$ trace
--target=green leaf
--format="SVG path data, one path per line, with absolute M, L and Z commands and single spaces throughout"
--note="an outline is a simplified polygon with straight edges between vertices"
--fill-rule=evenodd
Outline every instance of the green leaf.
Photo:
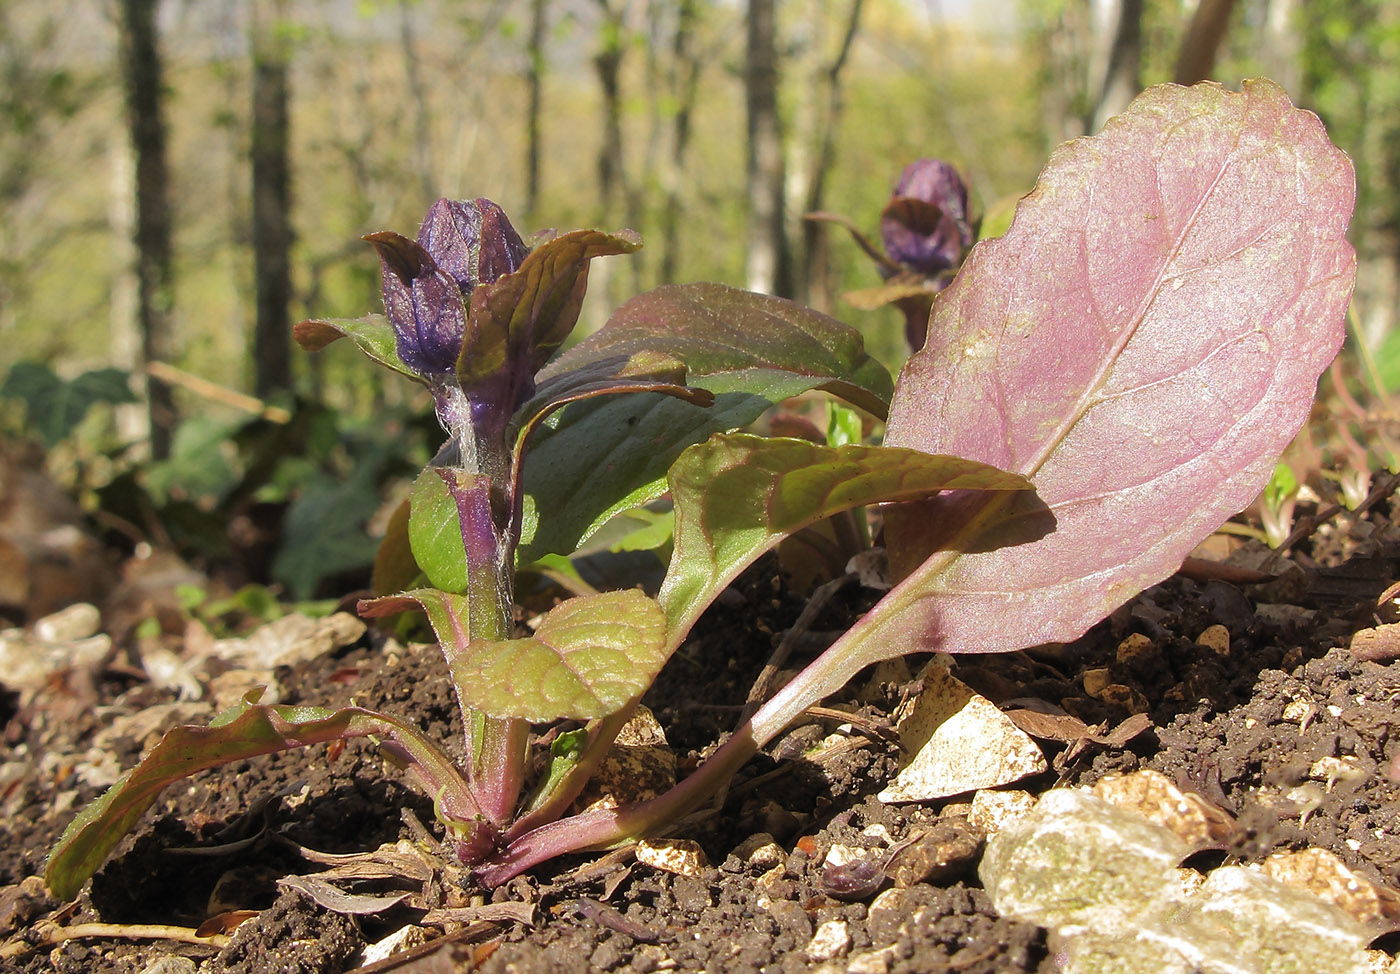
M 70 381 L 63 380 L 44 364 L 22 360 L 12 367 L 0 388 L 0 396 L 24 401 L 28 423 L 41 437 L 46 447 L 53 447 L 71 434 L 93 406 L 102 403 L 127 403 L 136 401 L 129 387 L 127 373 L 114 367 L 85 372 Z
M 864 436 L 863 424 L 860 415 L 850 408 L 845 407 L 834 401 L 828 401 L 826 444 L 833 447 L 860 444 Z
M 444 650 L 463 709 L 502 719 L 512 718 L 543 722 L 559 719 L 594 719 L 614 713 L 638 698 L 651 683 L 665 659 L 666 622 L 657 603 L 636 589 L 571 598 L 550 610 L 532 637 L 506 640 L 469 640 L 467 596 L 422 589 L 359 602 L 360 615 L 370 617 L 392 614 L 420 605 L 425 611 Z
M 390 739 L 407 759 L 406 765 L 430 794 L 438 798 L 443 814 L 453 821 L 469 823 L 477 817 L 465 784 L 449 758 L 412 726 L 393 717 L 355 707 L 332 711 L 323 708 L 255 705 L 247 701 L 218 716 L 207 726 L 181 726 L 171 729 L 143 760 L 75 818 L 52 851 L 45 872 L 46 883 L 59 899 L 71 899 L 169 784 L 203 770 L 252 757 L 333 740 L 372 736 Z
M 434 587 L 449 592 L 461 592 L 466 589 L 468 568 L 466 559 L 457 503 L 436 467 L 428 467 L 420 473 L 411 491 L 409 505 L 408 534 L 413 557 Z M 460 476 L 469 476 L 460 471 L 453 472 Z
M 572 598 L 558 605 L 547 614 L 531 638 L 475 641 L 452 662 L 453 678 L 466 705 L 497 718 L 520 718 L 536 722 L 564 719 L 586 720 L 604 717 L 635 701 L 649 686 L 665 660 L 666 623 L 656 602 L 636 589 Z
M 321 350 L 341 337 L 349 337 L 371 359 L 417 381 L 422 381 L 417 374 L 402 361 L 397 353 L 396 334 L 388 319 L 382 315 L 372 314 L 358 319 L 315 319 L 301 321 L 293 329 L 293 337 L 305 350 L 313 352 Z
M 866 353 L 861 335 L 841 322 L 787 301 L 713 284 L 664 286 L 627 302 L 600 331 L 558 357 L 541 374 L 541 388 L 557 377 L 599 362 L 624 361 L 648 349 L 686 364 L 688 385 L 714 394 L 714 405 L 704 409 L 678 399 L 652 394 L 571 403 L 540 426 L 522 460 L 526 515 L 520 552 L 521 563 L 552 553 L 570 554 L 614 515 L 657 498 L 666 490 L 665 473 L 680 452 L 716 433 L 741 429 L 781 400 L 818 388 L 833 393 L 879 417 L 884 415 L 892 384 L 886 369 Z
M 295 600 L 310 599 L 321 580 L 337 573 L 371 565 L 377 545 L 369 538 L 364 526 L 378 508 L 380 498 L 372 480 L 378 464 L 365 463 L 357 467 L 348 480 L 340 481 L 326 474 L 308 484 L 286 513 L 281 546 L 272 566 L 273 577 L 289 586 Z
M 667 617 L 670 646 L 678 645 L 701 612 L 740 572 L 781 538 L 830 515 L 861 505 L 924 498 L 943 490 L 1024 491 L 1031 487 L 1027 479 L 978 462 L 906 449 L 860 446 L 827 447 L 804 440 L 736 434 L 715 437 L 682 453 L 668 476 L 676 515 L 674 553 L 658 599 Z
M 524 520 L 517 562 L 522 565 L 550 553 L 571 554 L 616 514 L 643 505 L 666 492 L 666 471 L 681 451 L 715 434 L 747 426 L 780 399 L 734 392 L 717 396 L 714 405 L 706 409 L 666 395 L 647 394 L 582 401 L 565 407 L 535 433 L 523 461 Z

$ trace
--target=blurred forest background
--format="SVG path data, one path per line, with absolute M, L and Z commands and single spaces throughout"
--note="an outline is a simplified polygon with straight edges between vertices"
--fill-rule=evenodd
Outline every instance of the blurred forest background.
M 1400 0 L 246 0 L 0 0 L 0 435 L 41 445 L 50 472 L 117 536 L 207 552 L 244 551 L 248 578 L 277 577 L 301 597 L 323 589 L 326 577 L 364 565 L 374 549 L 361 527 L 383 509 L 383 490 L 436 447 L 425 396 L 341 345 L 313 357 L 292 348 L 289 325 L 305 316 L 357 317 L 380 308 L 377 261 L 359 235 L 384 228 L 411 234 L 435 197 L 491 197 L 521 229 L 631 226 L 645 237 L 641 253 L 595 264 L 583 327 L 595 327 L 626 298 L 665 281 L 714 280 L 794 297 L 866 330 L 872 349 L 893 368 L 904 354 L 899 313 L 853 309 L 839 295 L 879 283 L 873 267 L 841 230 L 802 221 L 809 210 L 837 211 L 875 236 L 881 209 L 906 162 L 932 155 L 957 164 L 988 227 L 1000 226 L 1058 142 L 1096 130 L 1146 84 L 1269 76 L 1320 117 L 1358 166 L 1356 320 L 1388 373 L 1400 266 Z

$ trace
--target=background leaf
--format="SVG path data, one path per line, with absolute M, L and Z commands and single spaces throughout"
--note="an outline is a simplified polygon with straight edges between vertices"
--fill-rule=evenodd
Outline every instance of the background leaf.
M 1340 347 L 1355 258 L 1345 234 L 1355 191 L 1349 160 L 1329 143 L 1316 116 L 1294 108 L 1278 86 L 1258 80 L 1237 95 L 1212 84 L 1150 88 L 1096 138 L 1073 141 L 1057 150 L 1005 236 L 978 245 L 955 282 L 935 303 L 927 346 L 906 364 L 893 402 L 886 443 L 982 460 L 1029 476 L 1057 521 L 1054 532 L 1030 543 L 989 551 L 984 532 L 1005 526 L 1003 514 L 981 499 L 943 497 L 888 515 L 885 528 L 896 573 L 913 572 L 847 641 L 865 662 L 901 651 L 986 652 L 1073 638 L 1135 593 L 1174 572 L 1194 545 L 1247 504 L 1268 483 L 1279 455 L 1308 415 L 1318 376 Z
M 0 395 L 25 402 L 27 424 L 39 434 L 45 446 L 51 448 L 71 434 L 93 406 L 102 403 L 116 404 L 134 402 L 135 398 L 128 385 L 129 375 L 120 369 L 106 368 L 84 372 L 70 381 L 63 380 L 45 365 L 36 362 L 22 361 L 13 365 L 0 388 Z

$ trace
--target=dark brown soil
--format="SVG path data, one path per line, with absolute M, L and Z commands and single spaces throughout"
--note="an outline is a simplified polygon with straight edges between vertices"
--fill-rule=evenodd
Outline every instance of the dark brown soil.
M 959 660 L 954 674 L 1005 708 L 1042 700 L 1105 730 L 1144 710 L 1152 727 L 1122 744 L 1043 742 L 1056 768 L 1020 785 L 1036 794 L 1056 784 L 1090 783 L 1110 772 L 1154 767 L 1232 814 L 1239 826 L 1222 855 L 1249 863 L 1279 848 L 1322 846 L 1385 886 L 1400 886 L 1400 828 L 1395 811 L 1400 744 L 1393 732 L 1400 663 L 1360 661 L 1348 648 L 1352 633 L 1377 623 L 1376 598 L 1400 576 L 1400 533 L 1375 509 L 1360 523 L 1340 522 L 1315 536 L 1293 560 L 1289 582 L 1246 586 L 1176 577 L 1148 591 L 1072 645 Z M 1058 969 L 1046 930 L 996 915 L 969 860 L 959 873 L 875 899 L 891 882 L 851 892 L 822 869 L 831 845 L 887 847 L 934 825 L 946 803 L 885 805 L 873 797 L 898 769 L 899 748 L 880 734 L 853 735 L 850 750 L 816 764 L 801 755 L 838 724 L 825 718 L 791 731 L 735 779 L 722 810 L 688 830 L 709 861 L 695 876 L 660 871 L 624 853 L 571 857 L 539 868 L 495 891 L 455 888 L 457 871 L 396 885 L 400 892 L 433 888 L 441 905 L 532 902 L 534 922 L 430 923 L 393 969 L 515 971 L 879 971 L 1049 972 Z M 171 788 L 69 911 L 23 880 L 41 872 L 46 851 L 77 809 L 100 791 L 74 775 L 113 716 L 176 698 L 117 664 L 97 673 L 63 672 L 23 707 L 17 694 L 0 694 L 5 778 L 0 781 L 0 938 L 8 937 L 0 966 L 17 971 L 339 972 L 356 968 L 362 947 L 425 917 L 413 901 L 356 918 L 330 911 L 277 880 L 324 869 L 297 845 L 327 853 L 365 851 L 414 836 L 400 809 L 432 825 L 432 803 L 403 786 L 368 744 L 314 748 L 227 766 Z M 706 617 L 646 700 L 666 730 L 683 773 L 730 726 L 778 634 L 791 626 L 805 604 L 766 562 Z M 285 701 L 334 706 L 349 702 L 412 716 L 433 735 L 454 742 L 460 732 L 443 666 L 432 646 L 386 653 L 383 638 L 372 633 L 352 645 L 278 673 Z M 256 911 L 223 948 L 110 935 L 45 944 L 46 922 L 195 925 L 232 908 Z M 1309 815 L 1273 799 L 1307 782 L 1318 759 L 1352 755 L 1360 772 L 1312 789 Z M 812 627 L 815 634 L 844 628 L 876 595 L 849 585 Z M 877 726 L 913 687 L 907 684 L 864 695 L 858 706 Z M 825 961 L 813 936 L 843 920 L 846 943 Z M 1197 636 L 1214 623 L 1230 630 L 1227 654 L 1196 644 Z M 745 857 L 763 831 L 781 848 L 781 861 Z M 1087 695 L 1084 674 L 1097 669 L 1124 691 Z M 1118 646 L 1136 632 L 1151 644 L 1121 662 Z M 132 739 L 114 756 L 128 768 L 145 742 Z M 1284 716 L 1300 700 L 1313 709 L 1303 724 Z M 180 850 L 224 846 L 210 856 Z

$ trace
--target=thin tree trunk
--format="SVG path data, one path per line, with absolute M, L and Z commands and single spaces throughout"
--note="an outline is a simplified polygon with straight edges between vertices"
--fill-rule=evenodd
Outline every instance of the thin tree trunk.
M 167 187 L 166 132 L 163 114 L 162 68 L 156 25 L 157 0 L 121 0 L 120 47 L 128 126 L 134 156 L 136 209 L 134 238 L 137 282 L 137 314 L 143 362 L 166 361 L 172 357 L 173 345 L 171 315 L 173 291 L 171 231 L 172 216 Z M 151 454 L 156 460 L 168 457 L 175 412 L 170 388 L 158 382 L 147 381 Z
M 539 203 L 541 180 L 543 85 L 547 64 L 544 52 L 548 13 L 548 0 L 530 0 L 530 28 L 527 43 L 527 79 L 528 97 L 526 126 L 527 130 L 526 171 L 526 213 L 534 219 Z
M 1178 84 L 1189 85 L 1210 78 L 1213 73 L 1219 47 L 1227 32 L 1235 0 L 1200 0 L 1181 45 L 1173 79 Z
M 745 76 L 748 151 L 746 173 L 749 220 L 746 277 L 749 290 L 786 296 L 792 295 L 790 254 L 786 235 L 784 198 L 785 166 L 777 101 L 778 76 L 777 67 L 775 0 L 748 0 Z
M 1107 38 L 1108 46 L 1102 82 L 1098 89 L 1097 104 L 1089 125 L 1089 132 L 1100 131 L 1109 118 L 1122 112 L 1141 90 L 1140 74 L 1141 64 L 1141 26 L 1143 11 L 1143 0 L 1114 0 L 1111 38 Z
M 822 72 L 825 95 L 825 112 L 818 122 L 818 146 L 809 177 L 803 212 L 819 211 L 824 208 L 827 177 L 835 161 L 836 138 L 844 106 L 842 75 L 859 28 L 864 0 L 852 0 L 838 51 Z M 829 275 L 827 240 L 823 224 L 805 220 L 802 225 L 804 273 L 801 282 L 807 293 L 803 297 L 804 302 L 820 310 L 829 310 L 833 303 Z
M 1265 68 L 1264 74 L 1282 86 L 1296 102 L 1302 96 L 1302 56 L 1303 40 L 1299 22 L 1299 0 L 1269 0 L 1258 55 Z
M 615 218 L 617 200 L 623 191 L 623 166 L 620 81 L 621 67 L 625 51 L 624 36 L 625 5 L 615 5 L 607 0 L 596 0 L 603 15 L 600 44 L 594 62 L 603 98 L 603 140 L 597 159 L 598 181 L 604 221 Z
M 290 172 L 288 150 L 288 50 L 278 30 L 282 4 L 259 3 L 254 12 L 251 157 L 252 161 L 252 241 L 254 256 L 256 308 L 253 356 L 256 394 L 261 399 L 291 388 L 289 303 L 291 297 L 290 252 L 292 233 L 290 221 Z
M 416 147 L 411 159 L 418 179 L 424 208 L 438 196 L 435 184 L 436 168 L 434 163 L 431 133 L 431 117 L 426 88 L 421 74 L 412 27 L 411 0 L 399 0 L 400 40 L 408 91 L 413 107 L 414 134 Z
M 676 279 L 680 259 L 681 187 L 691 140 L 691 123 L 698 90 L 700 67 L 695 48 L 694 34 L 699 12 L 697 0 L 680 0 L 672 43 L 673 93 L 675 100 L 669 161 L 664 171 L 665 195 L 662 216 L 662 233 L 660 281 L 668 284 Z

